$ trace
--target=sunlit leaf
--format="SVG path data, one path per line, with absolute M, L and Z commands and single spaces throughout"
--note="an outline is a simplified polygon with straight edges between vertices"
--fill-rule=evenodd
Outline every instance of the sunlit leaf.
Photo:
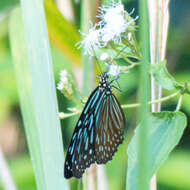
M 9 25 L 11 46 L 13 58 L 20 101 L 28 145 L 34 170 L 37 188 L 41 190 L 64 189 L 68 190 L 68 185 L 63 176 L 63 167 L 64 161 L 63 146 L 61 136 L 60 123 L 58 117 L 58 110 L 55 90 L 56 90 L 54 81 L 49 44 L 44 13 L 43 6 L 43 1 L 33 0 L 21 1 L 23 17 L 21 19 L 21 12 L 20 8 L 15 9 L 11 16 Z
M 153 114 L 149 116 L 148 120 L 149 124 L 148 135 L 148 147 L 149 145 L 148 157 L 149 169 L 148 171 L 149 181 L 155 172 L 156 173 L 158 169 L 159 169 L 161 165 L 167 158 L 169 154 L 172 150 L 178 143 L 183 133 L 184 129 L 186 125 L 186 117 L 183 113 L 179 112 L 161 112 L 159 113 L 153 113 Z M 137 153 L 138 138 L 139 132 L 140 127 L 142 127 L 140 124 L 135 131 L 135 134 L 132 139 L 129 145 L 128 152 L 128 160 L 127 183 L 127 190 L 137 190 L 138 178 L 138 171 L 139 163 Z
M 183 89 L 183 86 L 178 83 L 173 77 L 172 74 L 171 76 L 167 70 L 166 65 L 166 61 L 162 61 L 156 64 L 153 64 L 151 67 L 151 71 L 156 82 L 160 85 L 161 85 L 161 87 L 166 89 L 169 90 L 179 89 Z

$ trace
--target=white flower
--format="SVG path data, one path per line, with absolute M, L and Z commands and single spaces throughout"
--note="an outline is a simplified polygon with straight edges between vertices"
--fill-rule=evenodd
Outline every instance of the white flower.
M 65 117 L 65 113 L 61 112 L 59 114 L 59 118 L 64 118 Z
M 61 91 L 65 89 L 65 88 L 68 84 L 68 74 L 66 70 L 62 70 L 60 73 L 60 81 L 57 86 L 57 89 Z
M 66 70 L 62 70 L 61 72 L 60 70 L 60 80 L 58 84 L 57 85 L 57 89 L 61 91 L 65 96 L 66 97 L 69 99 L 71 99 L 72 95 L 73 95 L 72 84 L 72 77 Z
M 120 67 L 116 65 L 111 64 L 109 67 L 109 69 L 108 74 L 109 74 L 116 77 L 120 74 Z
M 101 61 L 105 61 L 109 59 L 110 58 L 108 54 L 108 53 L 105 52 L 101 54 L 100 59 Z
M 62 70 L 60 73 L 60 81 L 64 84 L 68 83 L 68 79 L 67 76 L 68 74 L 66 70 Z
M 125 11 L 124 8 L 124 6 L 120 3 L 122 2 L 114 3 L 116 2 L 112 2 L 111 5 L 106 7 L 107 6 L 102 6 L 104 7 L 100 8 L 101 11 L 99 12 L 103 13 L 99 16 L 102 20 L 102 23 L 103 21 L 105 25 L 106 24 L 113 21 L 114 18 L 112 17 L 115 16 L 122 15 L 123 16 Z
M 101 36 L 103 43 L 104 41 L 104 46 L 111 40 L 115 42 L 115 43 L 120 42 L 121 42 L 121 38 L 123 37 L 127 38 L 126 33 L 127 29 L 133 27 L 132 24 L 135 20 L 129 16 L 134 12 L 130 13 L 130 14 L 124 10 L 124 6 L 123 5 L 120 1 L 116 3 L 112 1 L 112 3 L 108 6 L 104 6 L 99 9 L 100 14 L 98 17 L 102 20 L 99 22 L 99 26 L 102 28 L 101 32 Z
M 61 82 L 59 82 L 57 86 L 57 89 L 61 91 L 62 90 L 64 89 L 64 84 Z
M 125 20 L 123 16 L 119 15 L 116 15 L 112 17 L 112 21 L 107 23 L 103 28 L 102 31 L 102 41 L 106 44 L 111 40 L 113 40 L 115 42 L 121 41 L 121 33 L 124 33 L 126 31 L 127 25 Z
M 132 33 L 130 31 L 127 36 L 129 41 L 131 41 L 132 37 Z
M 94 52 L 97 48 L 102 47 L 102 42 L 101 44 L 100 37 L 101 29 L 96 29 L 96 25 L 91 28 L 90 27 L 88 34 L 82 33 L 81 33 L 84 37 L 82 41 L 78 43 L 80 43 L 80 44 L 79 48 L 83 47 L 85 51 L 85 53 L 87 53 L 92 56 Z
M 67 70 L 63 69 L 65 70 L 61 70 L 60 75 L 62 77 L 68 76 L 67 75 Z

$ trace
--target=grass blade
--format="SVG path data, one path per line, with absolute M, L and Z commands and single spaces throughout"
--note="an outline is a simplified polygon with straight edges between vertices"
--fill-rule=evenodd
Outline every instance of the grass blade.
M 51 57 L 47 32 L 43 6 L 43 1 L 35 0 L 31 0 L 25 1 L 21 1 L 22 9 L 22 13 L 24 28 L 22 22 L 20 9 L 18 7 L 12 14 L 10 20 L 10 38 L 13 57 L 20 100 L 23 118 L 24 118 L 25 129 L 28 143 L 38 189 L 42 190 L 63 189 L 68 189 L 68 185 L 63 176 L 63 167 L 64 161 L 61 135 L 60 124 L 58 117 L 58 111 L 53 74 Z M 24 37 L 25 37 L 26 43 L 25 45 Z
M 149 58 L 149 40 L 148 21 L 147 0 L 139 0 L 140 24 L 140 37 L 142 44 L 142 58 L 140 74 L 141 76 L 139 85 L 140 89 L 140 93 L 139 99 L 140 97 L 141 106 L 139 112 L 139 119 L 141 123 L 142 121 L 142 127 L 140 128 L 140 132 L 138 138 L 139 142 L 138 143 L 138 154 L 139 166 L 138 173 L 139 171 L 138 182 L 138 190 L 147 190 L 149 185 L 148 184 L 148 148 L 147 150 L 148 144 L 148 139 L 147 132 L 149 129 L 147 118 L 148 116 L 148 109 L 149 89 L 149 83 L 148 64 L 150 59 Z

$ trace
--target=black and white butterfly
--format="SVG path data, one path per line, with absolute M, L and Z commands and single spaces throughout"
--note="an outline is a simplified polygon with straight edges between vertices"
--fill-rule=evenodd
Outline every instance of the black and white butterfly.
M 122 143 L 123 139 L 125 123 L 126 123 L 124 114 L 120 105 L 118 101 L 112 92 L 112 86 L 113 79 L 110 83 L 108 80 L 108 74 L 105 72 L 100 75 L 100 81 L 98 86 L 91 94 L 87 102 L 77 123 L 70 142 L 67 153 L 65 163 L 64 174 L 65 178 L 70 178 L 72 177 L 81 178 L 86 168 L 90 167 L 91 163 L 104 164 L 110 160 L 111 160 L 119 145 Z

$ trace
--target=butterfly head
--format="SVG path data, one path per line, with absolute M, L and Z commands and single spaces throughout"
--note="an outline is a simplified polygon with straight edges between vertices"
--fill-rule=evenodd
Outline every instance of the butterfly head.
M 108 80 L 108 76 L 107 72 L 105 72 L 98 76 L 100 79 L 99 86 L 99 90 L 104 91 L 105 89 L 107 94 L 111 94 L 111 86 L 109 81 Z
M 100 81 L 100 83 L 104 83 L 107 82 L 108 76 L 107 72 L 105 72 L 99 75 Z

